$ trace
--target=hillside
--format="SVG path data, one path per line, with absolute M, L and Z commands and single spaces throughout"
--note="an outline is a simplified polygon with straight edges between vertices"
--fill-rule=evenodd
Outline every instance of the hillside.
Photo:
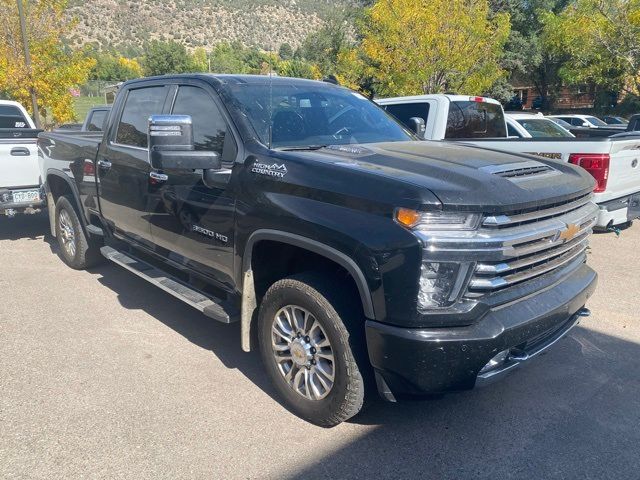
M 333 8 L 354 5 L 356 0 L 86 0 L 71 0 L 70 12 L 78 21 L 74 32 L 68 39 L 72 46 L 80 46 L 90 43 L 96 43 L 103 48 L 139 48 L 148 40 L 157 39 L 181 41 L 189 48 L 202 46 L 206 48 L 222 41 L 239 41 L 245 45 L 267 49 L 278 48 L 283 42 L 297 47 L 308 33 L 317 29 L 322 25 L 323 19 Z

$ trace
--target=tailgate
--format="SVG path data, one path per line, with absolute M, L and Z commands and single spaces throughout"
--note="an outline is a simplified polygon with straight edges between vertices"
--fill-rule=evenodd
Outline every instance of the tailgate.
M 21 138 L 6 139 L 0 139 L 0 188 L 25 187 L 36 186 L 40 186 L 40 174 L 38 162 L 37 147 L 37 139 Z
M 616 199 L 631 194 L 640 192 L 640 136 L 635 139 L 611 139 L 612 147 L 610 155 L 610 165 L 609 176 L 605 192 L 597 195 L 598 202 Z

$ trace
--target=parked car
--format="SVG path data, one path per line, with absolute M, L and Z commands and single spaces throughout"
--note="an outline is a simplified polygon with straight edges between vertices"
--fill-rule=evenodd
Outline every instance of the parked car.
M 626 128 L 628 125 L 628 121 L 622 117 L 618 116 L 603 116 L 602 119 L 606 124 L 612 127 Z
M 570 124 L 575 127 L 598 128 L 608 128 L 608 124 L 596 117 L 591 115 L 568 114 L 564 115 L 550 115 L 549 118 L 557 118 L 562 120 Z
M 421 96 L 381 99 L 375 100 L 407 126 L 415 131 L 417 123 L 422 126 L 420 136 L 425 139 L 455 141 L 510 152 L 528 153 L 536 156 L 556 159 L 582 166 L 596 179 L 595 200 L 600 208 L 597 226 L 603 228 L 625 224 L 640 216 L 640 169 L 638 165 L 640 157 L 640 135 L 628 135 L 614 137 L 582 138 L 507 138 L 505 118 L 500 105 L 497 101 L 481 97 L 471 97 L 444 95 L 419 95 Z
M 222 323 L 240 321 L 241 345 L 249 352 L 254 333 L 267 374 L 289 410 L 323 427 L 334 425 L 356 414 L 362 406 L 366 383 L 376 386 L 382 397 L 393 402 L 400 393 L 420 394 L 468 389 L 497 378 L 554 344 L 588 311 L 583 307 L 596 286 L 596 273 L 585 263 L 588 240 L 598 211 L 592 201 L 593 179 L 586 171 L 565 163 L 454 144 L 422 142 L 361 94 L 326 82 L 267 76 L 189 74 L 128 81 L 119 90 L 102 138 L 87 134 L 43 133 L 39 139 L 53 235 L 59 240 L 61 257 L 71 268 L 86 268 L 103 256 Z
M 42 191 L 36 143 L 38 134 L 41 130 L 36 129 L 32 119 L 22 105 L 14 101 L 0 100 L 0 214 L 12 217 L 19 213 L 33 214 L 41 212 L 44 202 L 44 196 Z
M 563 128 L 569 131 L 573 130 L 573 126 L 569 123 L 568 123 L 561 119 L 547 116 L 546 118 L 552 121 Z
M 505 119 L 507 124 L 508 136 L 518 138 L 573 138 L 574 136 L 571 132 L 541 114 L 537 114 L 514 112 L 506 112 Z

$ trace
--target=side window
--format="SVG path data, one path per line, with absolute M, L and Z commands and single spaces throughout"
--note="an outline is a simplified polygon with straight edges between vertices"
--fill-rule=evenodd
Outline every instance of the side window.
M 29 124 L 22 113 L 17 107 L 10 105 L 0 105 L 0 128 L 30 128 Z
M 507 123 L 507 130 L 508 136 L 513 137 L 517 137 L 521 138 L 522 137 L 518 131 L 516 130 L 514 126 L 509 123 Z
M 168 89 L 164 86 L 149 87 L 132 90 L 128 92 L 123 111 L 117 128 L 116 137 L 116 142 L 124 145 L 147 148 L 147 140 L 148 120 L 149 116 L 156 114 L 161 114 Z
M 223 162 L 230 163 L 235 160 L 237 149 L 232 136 L 229 132 L 225 120 L 211 96 L 204 90 L 198 87 L 190 86 L 181 86 L 178 91 L 172 112 L 172 114 L 190 115 L 192 120 L 195 149 L 200 150 L 215 151 L 220 155 Z
M 404 125 L 409 128 L 411 128 L 410 118 L 414 117 L 419 117 L 424 119 L 425 123 L 427 122 L 429 111 L 429 103 L 401 103 L 403 104 L 387 105 L 383 106 L 387 112 L 392 115 Z
M 570 120 L 572 125 L 577 126 L 582 126 L 584 122 L 585 121 L 579 118 L 571 118 Z

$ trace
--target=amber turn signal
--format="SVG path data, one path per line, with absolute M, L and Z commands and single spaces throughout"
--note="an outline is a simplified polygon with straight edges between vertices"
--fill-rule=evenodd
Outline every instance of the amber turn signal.
M 421 217 L 421 213 L 417 211 L 411 209 L 403 208 L 398 208 L 395 213 L 396 221 L 401 224 L 409 228 L 411 228 L 416 225 L 420 221 Z

